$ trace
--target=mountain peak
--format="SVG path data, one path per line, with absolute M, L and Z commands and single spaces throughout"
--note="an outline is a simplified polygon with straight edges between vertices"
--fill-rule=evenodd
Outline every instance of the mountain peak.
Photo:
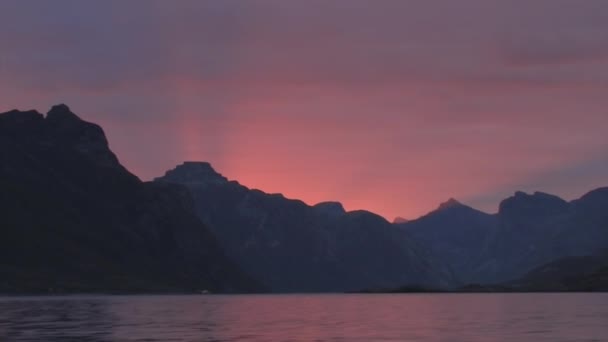
M 501 215 L 530 216 L 535 216 L 556 213 L 566 210 L 568 206 L 568 202 L 557 196 L 542 192 L 535 192 L 531 194 L 517 190 L 514 195 L 502 201 L 499 206 L 499 212 Z
M 335 217 L 340 216 L 346 213 L 346 212 L 343 206 L 340 202 L 333 202 L 327 201 L 329 202 L 322 202 L 317 204 L 313 206 L 314 209 L 321 213 L 326 215 Z
M 228 179 L 215 171 L 209 162 L 189 161 L 185 161 L 185 162 L 171 170 L 167 171 L 163 177 L 157 178 L 157 180 L 165 181 L 205 185 L 212 184 L 220 184 L 227 183 Z
M 22 111 L 14 109 L 4 113 L 0 113 L 0 125 L 13 126 L 21 126 L 26 125 L 37 122 L 41 122 L 44 118 L 42 114 L 35 110 Z
M 446 201 L 440 204 L 437 210 L 443 210 L 458 207 L 460 207 L 465 206 L 462 203 L 453 198 L 451 198 Z
M 23 111 L 13 110 L 6 113 L 0 114 L 0 130 L 5 129 L 11 136 L 18 136 L 20 140 L 27 140 L 40 143 L 47 148 L 51 146 L 61 146 L 61 148 L 74 148 L 80 153 L 89 157 L 89 160 L 99 165 L 110 167 L 121 167 L 116 157 L 109 148 L 105 134 L 100 126 L 82 120 L 63 103 L 52 107 L 48 112 L 46 118 L 36 110 Z
M 591 191 L 587 193 L 580 198 L 571 202 L 572 203 L 579 206 L 594 207 L 598 209 L 608 207 L 608 187 L 603 187 Z
M 411 221 L 402 217 L 398 216 L 399 217 L 395 217 L 393 221 L 394 224 L 402 224 L 410 222 Z
M 47 120 L 52 121 L 50 122 L 57 121 L 78 121 L 78 122 L 82 121 L 76 114 L 72 112 L 68 106 L 64 104 L 59 104 L 54 106 L 47 112 Z
M 210 163 L 205 161 L 185 161 L 181 164 L 176 167 L 187 168 L 197 168 L 208 169 L 214 172 L 216 172 Z
M 523 201 L 546 202 L 556 202 L 554 203 L 562 202 L 566 203 L 566 201 L 555 195 L 543 192 L 536 191 L 531 194 L 521 191 L 516 191 L 512 197 L 506 199 L 505 201 L 514 200 Z

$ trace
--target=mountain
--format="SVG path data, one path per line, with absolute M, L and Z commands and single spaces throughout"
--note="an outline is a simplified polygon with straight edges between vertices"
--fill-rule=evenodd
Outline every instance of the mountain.
M 330 217 L 336 218 L 342 216 L 346 214 L 346 212 L 342 204 L 338 202 L 322 202 L 312 206 L 316 211 L 322 215 L 326 215 Z
M 499 229 L 488 251 L 482 257 L 487 266 L 483 281 L 507 281 L 521 276 L 526 272 L 534 268 L 558 259 L 571 256 L 584 256 L 608 248 L 608 217 L 605 213 L 605 202 L 608 197 L 607 189 L 598 189 L 573 202 L 567 202 L 555 196 L 537 192 L 533 194 L 518 193 L 502 202 L 497 217 L 499 221 Z
M 430 287 L 410 286 L 405 286 L 390 288 L 378 288 L 364 289 L 359 293 L 402 293 L 467 292 L 473 293 L 490 292 L 608 292 L 608 250 L 603 250 L 591 255 L 561 258 L 533 269 L 518 279 L 501 283 L 485 284 L 472 283 L 467 285 L 449 289 L 438 289 Z
M 465 282 L 469 282 L 476 277 L 482 256 L 497 228 L 497 222 L 495 216 L 484 213 L 463 204 L 454 199 L 449 199 L 432 212 L 416 220 L 398 224 L 396 225 L 403 229 L 440 259 L 449 265 L 460 280 Z
M 46 116 L 34 111 L 11 111 L 0 114 L 0 292 L 160 292 L 185 291 L 242 292 L 260 290 L 260 283 L 275 291 L 351 291 L 376 288 L 435 289 L 455 288 L 463 284 L 512 284 L 514 278 L 536 288 L 563 286 L 568 289 L 600 289 L 606 278 L 606 267 L 597 268 L 596 258 L 586 258 L 608 248 L 608 188 L 598 188 L 571 202 L 550 194 L 518 192 L 501 202 L 498 214 L 489 215 L 451 199 L 417 220 L 391 223 L 376 214 L 365 211 L 347 212 L 339 202 L 325 202 L 310 206 L 301 201 L 248 188 L 219 174 L 208 162 L 186 162 L 152 182 L 143 182 L 123 167 L 109 147 L 103 131 L 99 126 L 82 120 L 65 105 L 53 106 Z M 586 270 L 581 275 L 569 271 Z
M 600 188 L 589 193 L 577 200 L 568 202 L 556 196 L 540 192 L 530 194 L 519 192 L 501 202 L 498 213 L 494 215 L 486 214 L 452 201 L 447 202 L 437 210 L 417 220 L 398 225 L 439 257 L 444 262 L 449 264 L 463 283 L 497 284 L 521 277 L 535 268 L 561 258 L 588 255 L 608 247 L 608 188 Z
M 349 291 L 375 287 L 390 287 L 404 284 L 431 285 L 435 287 L 444 287 L 452 285 L 454 279 L 450 271 L 424 249 L 417 245 L 407 234 L 376 214 L 364 211 L 346 212 L 339 202 L 327 202 L 310 206 L 301 201 L 288 199 L 279 194 L 270 194 L 248 188 L 234 181 L 230 181 L 214 170 L 210 164 L 202 162 L 185 162 L 154 181 L 160 184 L 178 184 L 188 187 L 192 194 L 198 216 L 214 232 L 225 249 L 244 269 L 273 290 L 282 292 L 303 291 Z
M 225 256 L 213 236 L 194 214 L 191 197 L 184 187 L 163 183 L 144 183 L 124 168 L 110 149 L 103 131 L 99 126 L 82 120 L 65 105 L 53 106 L 46 116 L 34 111 L 11 111 L 0 114 L 0 292 L 159 292 L 188 291 L 239 292 L 259 289 L 258 285 Z
M 407 223 L 411 220 L 406 219 L 402 217 L 398 216 L 399 217 L 395 217 L 393 221 L 394 224 L 400 224 Z
M 608 291 L 608 251 L 604 250 L 593 255 L 562 258 L 534 269 L 521 278 L 511 282 L 506 284 L 514 289 L 530 291 Z
M 536 192 L 532 194 L 528 194 L 524 192 L 518 191 L 512 196 L 502 201 L 499 206 L 499 214 L 515 225 L 527 225 L 541 221 L 549 216 L 558 215 L 563 212 L 568 210 L 568 202 L 554 195 L 541 192 Z

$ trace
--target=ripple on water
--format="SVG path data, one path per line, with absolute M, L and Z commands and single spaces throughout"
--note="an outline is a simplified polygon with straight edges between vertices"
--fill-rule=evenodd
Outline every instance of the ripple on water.
M 237 341 L 427 341 L 475 342 L 512 341 L 608 341 L 608 294 L 430 294 L 378 295 L 246 295 L 224 296 L 80 296 L 58 297 L 0 297 L 0 341 L 22 342 L 49 341 L 118 341 L 122 342 L 149 341 L 214 342 Z

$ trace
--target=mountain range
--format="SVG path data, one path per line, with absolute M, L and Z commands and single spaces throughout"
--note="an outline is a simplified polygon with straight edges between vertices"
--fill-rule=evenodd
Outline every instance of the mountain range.
M 83 121 L 64 105 L 53 106 L 46 116 L 34 111 L 11 111 L 0 114 L 0 292 L 54 293 L 87 292 L 190 292 L 194 291 L 239 292 L 257 291 L 262 288 L 226 256 L 210 231 L 198 219 L 194 213 L 190 196 L 185 188 L 167 184 L 143 182 L 124 168 L 109 148 L 103 130 L 97 125 Z
M 586 194 L 579 199 L 568 202 L 556 196 L 540 192 L 529 194 L 518 192 L 500 203 L 499 212 L 493 215 L 484 213 L 454 201 L 419 219 L 398 226 L 415 238 L 441 260 L 447 263 L 458 276 L 461 283 L 500 283 L 517 279 L 533 269 L 542 265 L 564 257 L 592 255 L 608 247 L 608 188 L 599 188 Z
M 373 213 L 363 210 L 347 212 L 339 202 L 325 202 L 314 205 L 249 188 L 223 176 L 207 162 L 185 162 L 150 182 L 143 182 L 123 167 L 111 150 L 101 127 L 82 120 L 65 105 L 57 105 L 44 115 L 35 111 L 9 111 L 0 115 L 0 292 L 249 292 L 253 291 L 296 292 L 354 291 L 369 288 L 415 287 L 441 289 L 461 288 L 468 284 L 533 284 L 542 289 L 601 288 L 605 275 L 602 253 L 608 246 L 608 188 L 596 189 L 576 200 L 568 202 L 556 196 L 540 192 L 529 194 L 519 192 L 501 202 L 498 213 L 488 214 L 450 199 L 428 214 L 414 220 L 397 219 L 392 223 Z M 587 270 L 576 273 L 572 269 Z
M 454 283 L 455 278 L 449 269 L 439 262 L 399 227 L 393 225 L 380 216 L 366 211 L 346 212 L 340 203 L 328 202 L 310 206 L 301 201 L 288 199 L 279 194 L 268 194 L 258 190 L 248 188 L 234 181 L 229 181 L 205 162 L 186 162 L 156 179 L 156 183 L 184 185 L 191 191 L 198 216 L 216 235 L 228 253 L 250 274 L 274 291 L 286 292 L 317 291 L 350 291 L 375 285 L 392 286 L 403 283 L 449 287 Z

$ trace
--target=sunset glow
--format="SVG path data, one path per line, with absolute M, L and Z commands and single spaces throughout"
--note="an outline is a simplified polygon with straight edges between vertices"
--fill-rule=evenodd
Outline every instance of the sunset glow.
M 500 200 L 517 190 L 541 190 L 574 199 L 590 188 L 608 185 L 608 36 L 608 2 L 601 0 L 579 2 L 562 0 L 526 1 L 467 0 L 431 6 L 432 1 L 386 1 L 378 8 L 373 1 L 183 1 L 179 9 L 168 1 L 100 1 L 93 3 L 73 1 L 50 1 L 32 6 L 11 0 L 0 3 L 0 112 L 14 108 L 47 108 L 63 101 L 84 119 L 101 124 L 121 162 L 142 179 L 149 180 L 185 160 L 209 161 L 219 173 L 250 187 L 313 203 L 331 200 L 341 201 L 348 210 L 367 209 L 392 220 L 395 216 L 414 218 L 428 212 L 450 197 L 492 213 Z

